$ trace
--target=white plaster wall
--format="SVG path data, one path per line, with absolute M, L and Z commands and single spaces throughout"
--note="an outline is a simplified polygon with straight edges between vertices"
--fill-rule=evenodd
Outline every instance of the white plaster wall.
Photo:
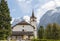
M 37 25 L 36 22 L 31 22 L 31 26 L 32 24 L 35 28 L 36 29 L 37 29 Z
M 31 22 L 31 24 L 35 27 L 34 31 L 34 35 L 36 39 L 37 37 L 37 26 L 36 22 Z
M 35 30 L 34 33 L 35 38 L 37 38 L 37 30 Z
M 17 25 L 11 30 L 14 31 L 22 31 L 24 29 L 26 31 L 33 31 L 33 27 L 29 25 L 24 25 L 24 28 L 23 25 Z

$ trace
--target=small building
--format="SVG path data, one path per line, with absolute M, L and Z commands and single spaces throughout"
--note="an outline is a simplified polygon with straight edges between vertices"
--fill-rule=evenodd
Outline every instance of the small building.
M 11 39 L 19 40 L 28 39 L 37 38 L 37 23 L 36 19 L 38 19 L 34 16 L 34 12 L 32 12 L 32 16 L 30 18 L 30 23 L 28 23 L 25 21 L 24 20 L 20 22 L 12 27 L 12 34 L 10 38 Z

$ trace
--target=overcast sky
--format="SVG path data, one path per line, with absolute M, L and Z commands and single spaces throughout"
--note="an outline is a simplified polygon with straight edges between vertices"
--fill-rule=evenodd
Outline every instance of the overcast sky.
M 39 20 L 44 14 L 47 10 L 51 9 L 56 7 L 57 6 L 55 5 L 60 6 L 60 0 L 54 0 L 56 1 L 52 0 L 7 0 L 10 11 L 10 16 L 11 14 L 12 19 L 21 17 L 25 16 L 26 17 L 31 16 L 32 12 L 33 9 L 35 14 L 35 15 L 38 19 L 36 20 Z

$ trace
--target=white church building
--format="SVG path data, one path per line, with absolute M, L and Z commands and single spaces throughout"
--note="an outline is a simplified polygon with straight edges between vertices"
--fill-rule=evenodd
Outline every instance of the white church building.
M 28 39 L 37 38 L 37 23 L 36 19 L 38 19 L 34 16 L 34 12 L 32 12 L 32 16 L 30 18 L 30 23 L 28 23 L 25 21 L 24 20 L 20 22 L 12 27 L 12 34 L 10 38 L 12 40 L 13 39 L 17 40 L 24 39 Z

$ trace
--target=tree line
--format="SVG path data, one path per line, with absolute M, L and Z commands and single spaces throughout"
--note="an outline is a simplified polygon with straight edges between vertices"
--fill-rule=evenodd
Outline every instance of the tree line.
M 60 25 L 56 23 L 51 23 L 53 24 L 48 24 L 46 27 L 40 26 L 38 30 L 38 38 L 41 39 L 50 39 L 59 40 L 60 38 Z

